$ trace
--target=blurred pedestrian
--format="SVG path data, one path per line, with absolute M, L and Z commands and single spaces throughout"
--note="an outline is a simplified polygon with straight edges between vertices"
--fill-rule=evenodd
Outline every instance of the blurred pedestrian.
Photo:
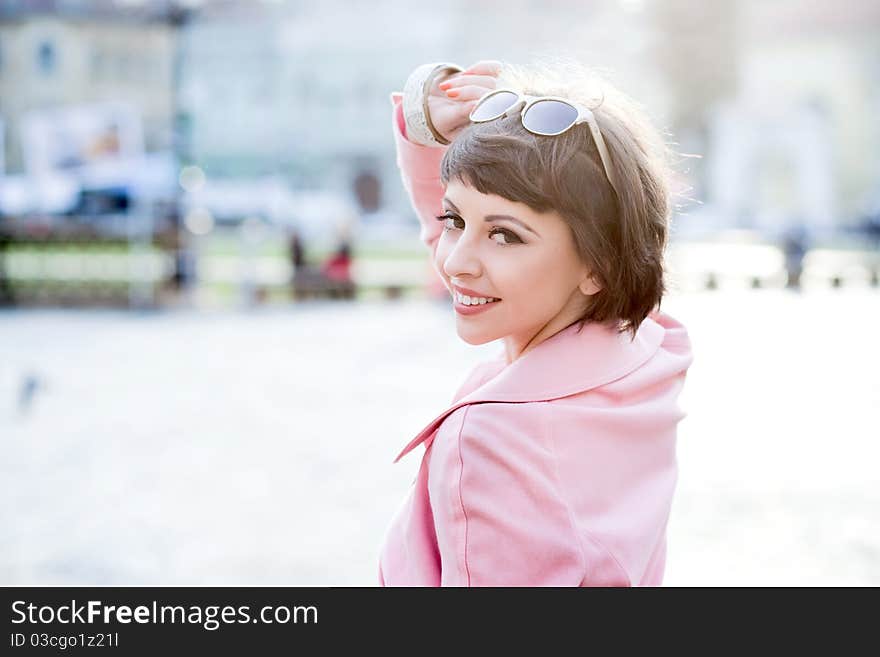
M 303 244 L 301 238 L 296 230 L 291 230 L 288 246 L 289 258 L 294 272 L 305 266 L 305 257 Z
M 320 272 L 308 264 L 305 256 L 306 248 L 302 235 L 295 229 L 291 231 L 288 243 L 288 253 L 291 266 L 291 290 L 294 300 L 303 300 L 315 296 L 320 295 L 323 287 L 323 278 Z
M 804 259 L 809 247 L 809 237 L 807 228 L 802 222 L 795 222 L 783 232 L 781 247 L 784 255 L 787 279 L 786 288 L 800 290 Z
M 352 299 L 354 295 L 354 284 L 351 274 L 351 247 L 347 238 L 342 238 L 335 252 L 323 263 L 321 271 L 327 283 L 327 287 L 332 297 L 337 298 Z

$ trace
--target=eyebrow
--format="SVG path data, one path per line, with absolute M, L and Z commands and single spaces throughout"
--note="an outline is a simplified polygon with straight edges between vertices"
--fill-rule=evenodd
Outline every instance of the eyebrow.
M 512 222 L 518 225 L 532 233 L 540 237 L 537 232 L 521 220 L 509 215 L 492 214 L 484 217 L 484 222 L 490 222 L 504 220 Z M 452 201 L 445 197 L 444 196 L 443 202 L 447 203 L 453 211 L 461 214 L 461 211 L 456 207 Z

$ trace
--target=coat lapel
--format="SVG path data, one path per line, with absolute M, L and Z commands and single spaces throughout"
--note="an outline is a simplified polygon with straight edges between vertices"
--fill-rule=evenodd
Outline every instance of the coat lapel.
M 629 333 L 621 334 L 600 324 L 588 323 L 578 333 L 576 323 L 564 329 L 504 368 L 499 374 L 456 402 L 428 424 L 395 458 L 394 464 L 419 444 L 426 441 L 426 449 L 441 422 L 451 413 L 465 405 L 493 402 L 518 403 L 550 400 L 565 397 L 604 385 L 624 376 L 647 362 L 660 346 L 665 332 L 664 327 L 650 316 L 641 323 L 634 339 L 630 340 Z

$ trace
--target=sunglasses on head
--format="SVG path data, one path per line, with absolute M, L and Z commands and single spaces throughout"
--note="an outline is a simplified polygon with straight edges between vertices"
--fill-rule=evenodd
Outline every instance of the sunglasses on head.
M 616 193 L 617 188 L 610 165 L 610 156 L 593 112 L 584 106 L 559 97 L 549 96 L 533 96 L 508 89 L 498 89 L 489 92 L 480 98 L 469 115 L 471 121 L 477 123 L 490 121 L 510 114 L 524 104 L 520 114 L 523 127 L 534 134 L 546 136 L 553 136 L 561 134 L 576 125 L 586 122 L 596 145 L 607 179 Z

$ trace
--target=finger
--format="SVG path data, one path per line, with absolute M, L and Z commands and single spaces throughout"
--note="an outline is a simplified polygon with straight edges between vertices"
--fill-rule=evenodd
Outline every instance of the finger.
M 469 116 L 472 111 L 476 105 L 478 101 L 474 100 L 472 101 L 468 101 L 463 103 L 459 106 L 460 118 L 462 124 L 469 123 Z
M 488 89 L 494 89 L 498 83 L 495 77 L 487 75 L 469 75 L 457 74 L 445 80 L 438 86 L 442 89 L 457 88 L 467 85 L 473 85 L 482 86 Z
M 469 117 L 471 112 L 476 105 L 476 101 L 472 101 L 468 102 L 465 102 L 457 106 L 456 105 L 457 115 L 454 125 L 454 133 L 457 135 L 460 131 L 471 123 Z
M 462 101 L 468 101 L 477 100 L 492 90 L 485 87 L 476 85 L 467 85 L 460 87 L 452 88 L 446 91 L 447 97 Z
M 503 67 L 502 62 L 497 60 L 481 60 L 462 71 L 466 74 L 474 74 L 495 76 L 499 75 Z

